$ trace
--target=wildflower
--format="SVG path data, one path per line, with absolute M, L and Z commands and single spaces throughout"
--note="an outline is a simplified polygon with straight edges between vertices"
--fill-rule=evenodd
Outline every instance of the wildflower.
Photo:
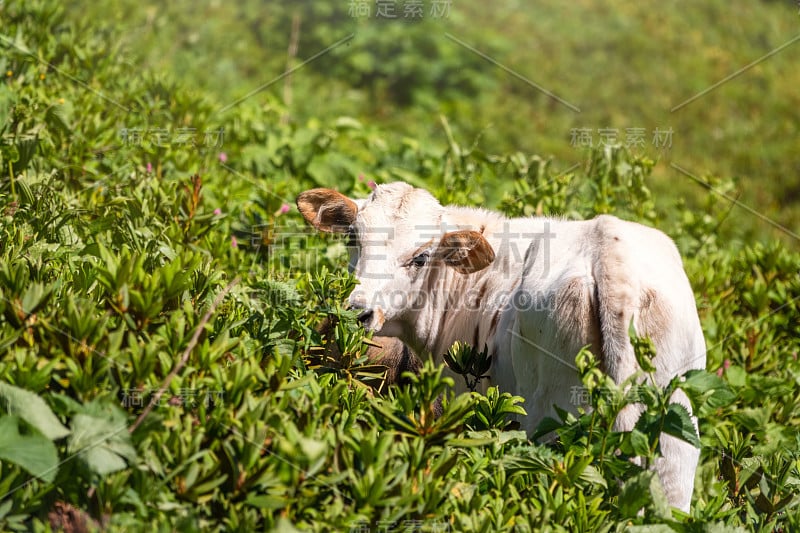
M 357 178 L 359 182 L 364 182 L 365 178 L 364 174 L 362 173 L 360 174 L 359 174 Z
M 227 154 L 224 152 L 220 152 L 218 156 L 220 162 L 223 163 L 227 162 Z
M 146 166 L 146 172 L 148 173 L 152 173 L 152 165 L 149 161 Z
M 238 248 L 238 242 L 235 236 L 232 236 L 231 239 L 231 247 L 235 249 Z
M 221 215 L 222 213 L 221 209 L 219 208 L 217 208 L 213 210 L 214 215 Z
M 290 210 L 290 205 L 286 203 L 283 203 L 279 209 L 275 212 L 275 216 L 278 216 L 282 214 L 288 213 Z
M 375 189 L 377 185 L 374 181 L 370 180 L 368 183 L 368 187 L 373 190 Z

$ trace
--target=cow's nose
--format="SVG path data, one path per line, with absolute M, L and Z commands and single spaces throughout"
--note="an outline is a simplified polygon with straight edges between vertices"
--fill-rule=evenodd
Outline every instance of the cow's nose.
M 374 313 L 372 309 L 366 309 L 360 313 L 357 318 L 361 325 L 365 327 L 371 323 Z

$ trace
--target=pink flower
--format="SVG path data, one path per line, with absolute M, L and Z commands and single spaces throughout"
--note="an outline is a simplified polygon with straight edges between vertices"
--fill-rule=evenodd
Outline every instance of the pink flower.
M 146 172 L 148 173 L 152 173 L 152 165 L 149 161 L 146 166 Z
M 235 249 L 238 248 L 238 242 L 235 236 L 232 236 L 231 239 L 231 247 Z
M 221 215 L 222 213 L 221 209 L 219 208 L 217 208 L 213 210 L 214 215 Z
M 220 152 L 218 156 L 220 162 L 224 163 L 226 162 L 228 158 L 226 153 L 224 152 Z
M 361 174 L 359 174 L 357 178 L 359 182 L 363 182 L 365 179 L 365 177 L 363 173 Z
M 368 183 L 368 187 L 373 190 L 377 187 L 377 185 L 374 181 L 370 180 Z
M 281 214 L 284 214 L 289 212 L 290 208 L 289 204 L 284 203 L 279 210 Z

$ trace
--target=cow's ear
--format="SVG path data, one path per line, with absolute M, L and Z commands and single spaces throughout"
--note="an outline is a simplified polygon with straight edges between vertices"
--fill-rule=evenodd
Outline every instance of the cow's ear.
M 495 257 L 495 253 L 489 243 L 480 232 L 469 230 L 460 230 L 446 233 L 442 236 L 436 251 L 436 257 L 463 274 L 469 274 L 482 270 L 491 264 Z
M 346 232 L 348 227 L 354 223 L 358 210 L 356 203 L 340 193 L 331 189 L 323 188 L 317 188 L 300 193 L 296 201 L 298 208 L 305 220 L 320 231 L 332 233 L 341 233 Z

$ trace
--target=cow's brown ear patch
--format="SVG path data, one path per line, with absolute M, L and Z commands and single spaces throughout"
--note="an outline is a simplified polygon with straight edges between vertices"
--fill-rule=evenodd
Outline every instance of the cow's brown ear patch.
M 301 193 L 297 198 L 296 202 L 298 208 L 305 220 L 320 231 L 332 233 L 343 233 L 355 221 L 358 209 L 357 205 L 350 199 L 338 192 L 328 188 L 317 188 Z
M 436 257 L 462 274 L 470 274 L 482 270 L 491 264 L 495 257 L 495 253 L 489 243 L 480 232 L 469 230 L 461 230 L 446 233 L 442 237 L 437 248 Z

